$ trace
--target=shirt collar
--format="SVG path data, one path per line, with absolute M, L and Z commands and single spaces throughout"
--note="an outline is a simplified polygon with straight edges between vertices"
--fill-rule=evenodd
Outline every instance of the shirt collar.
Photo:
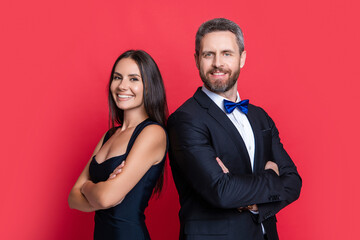
M 225 98 L 209 90 L 203 85 L 202 87 L 202 91 L 220 108 L 223 112 L 225 112 L 223 100 L 227 98 Z M 236 102 L 237 102 L 241 101 L 239 93 L 237 91 L 237 97 Z M 227 100 L 229 100 L 228 98 Z

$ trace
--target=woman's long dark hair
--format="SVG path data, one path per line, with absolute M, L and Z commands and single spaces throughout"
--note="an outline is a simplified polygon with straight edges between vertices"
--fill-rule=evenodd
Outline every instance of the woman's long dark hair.
M 144 89 L 143 93 L 144 105 L 146 112 L 151 120 L 158 123 L 165 128 L 168 115 L 168 110 L 164 85 L 158 66 L 149 54 L 142 50 L 128 50 L 119 56 L 115 62 L 112 69 L 108 89 L 109 116 L 111 129 L 114 129 L 112 133 L 115 132 L 115 126 L 122 125 L 125 112 L 117 107 L 113 98 L 110 87 L 113 80 L 114 73 L 116 66 L 121 59 L 129 58 L 135 61 L 140 71 Z M 164 176 L 164 169 L 163 169 L 154 189 L 153 193 L 159 195 L 163 186 Z

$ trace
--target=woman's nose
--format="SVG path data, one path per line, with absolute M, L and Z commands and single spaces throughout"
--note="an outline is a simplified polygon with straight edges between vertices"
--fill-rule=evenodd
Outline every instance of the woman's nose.
M 125 79 L 124 79 L 120 81 L 118 87 L 120 90 L 127 90 L 128 86 L 128 81 Z

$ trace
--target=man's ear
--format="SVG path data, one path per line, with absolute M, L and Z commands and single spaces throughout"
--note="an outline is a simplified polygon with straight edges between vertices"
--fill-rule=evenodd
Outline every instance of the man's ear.
M 197 53 L 194 53 L 194 56 L 197 69 L 199 70 L 199 57 Z
M 246 56 L 246 51 L 245 50 L 241 53 L 240 58 L 240 68 L 243 68 L 244 64 L 245 66 Z

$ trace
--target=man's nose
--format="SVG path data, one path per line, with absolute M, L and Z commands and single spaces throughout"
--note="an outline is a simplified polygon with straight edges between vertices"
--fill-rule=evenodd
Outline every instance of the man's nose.
M 219 55 L 215 55 L 213 59 L 213 67 L 216 67 L 217 68 L 222 66 L 223 65 L 221 56 Z

